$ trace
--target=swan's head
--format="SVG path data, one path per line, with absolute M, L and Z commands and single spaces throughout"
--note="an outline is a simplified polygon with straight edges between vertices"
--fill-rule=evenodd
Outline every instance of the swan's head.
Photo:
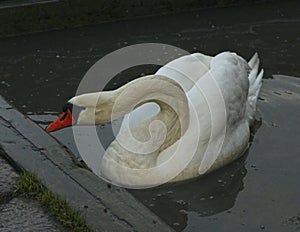
M 59 130 L 73 125 L 78 124 L 79 120 L 80 114 L 86 110 L 84 109 L 86 108 L 75 105 L 70 102 L 67 102 L 63 107 L 62 113 L 60 114 L 58 118 L 49 125 L 46 129 L 47 132 L 51 132 Z
M 72 98 L 63 106 L 63 111 L 59 117 L 46 128 L 46 132 L 51 132 L 55 131 L 74 125 L 88 125 L 101 124 L 111 120 L 111 109 L 113 104 L 114 103 L 110 101 L 111 97 L 109 92 L 105 93 L 97 92 L 99 93 L 93 93 L 83 94 Z

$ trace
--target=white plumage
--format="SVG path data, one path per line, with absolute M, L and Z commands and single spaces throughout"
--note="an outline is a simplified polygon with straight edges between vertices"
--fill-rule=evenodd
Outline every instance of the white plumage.
M 259 60 L 257 52 L 248 63 L 241 57 L 234 53 L 224 52 L 214 57 L 207 56 L 199 53 L 184 56 L 172 61 L 159 69 L 155 75 L 148 76 L 137 79 L 114 91 L 85 94 L 73 98 L 68 102 L 86 108 L 80 114 L 76 124 L 102 123 L 126 115 L 119 134 L 106 151 L 101 164 L 101 170 L 92 170 L 96 173 L 119 185 L 136 188 L 141 187 L 149 187 L 167 182 L 180 181 L 200 176 L 227 164 L 242 155 L 248 146 L 250 134 L 249 128 L 254 119 L 257 100 L 262 83 L 263 70 L 259 72 Z M 126 122 L 133 119 L 129 131 Z M 142 102 L 136 108 L 136 104 L 141 98 Z M 178 110 L 177 115 L 170 105 Z M 177 119 L 181 117 L 181 122 Z

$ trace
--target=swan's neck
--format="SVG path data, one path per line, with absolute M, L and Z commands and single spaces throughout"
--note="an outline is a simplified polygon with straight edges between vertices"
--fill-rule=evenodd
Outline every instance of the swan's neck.
M 95 102 L 97 100 L 95 111 L 95 123 L 100 124 L 111 121 L 124 116 L 132 111 L 136 108 L 148 102 L 153 102 L 159 105 L 160 109 L 160 112 L 157 117 L 152 119 L 161 120 L 171 129 L 176 121 L 180 118 L 184 124 L 182 126 L 185 131 L 187 124 L 186 118 L 188 115 L 188 105 L 186 96 L 180 85 L 176 82 L 166 77 L 155 75 L 151 76 L 148 76 L 134 80 L 114 91 L 104 91 L 99 93 L 95 93 L 93 97 Z
M 160 108 L 160 112 L 156 115 L 138 124 L 129 130 L 121 131 L 114 142 L 110 146 L 106 153 L 106 156 L 112 158 L 118 162 L 124 164 L 129 167 L 139 168 L 143 168 L 155 165 L 156 160 L 159 153 L 177 141 L 187 129 L 189 121 L 189 112 L 187 99 L 185 93 L 180 86 L 174 81 L 168 78 L 161 76 L 147 76 L 131 82 L 115 91 L 101 92 L 99 98 L 95 112 L 95 119 L 96 123 L 102 123 L 116 119 L 129 113 L 134 109 L 148 102 L 154 102 L 158 104 Z

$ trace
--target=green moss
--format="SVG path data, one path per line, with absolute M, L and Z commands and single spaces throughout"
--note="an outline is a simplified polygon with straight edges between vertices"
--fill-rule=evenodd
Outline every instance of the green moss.
M 19 177 L 16 182 L 17 187 L 15 192 L 18 194 L 26 194 L 28 197 L 36 199 L 51 212 L 56 219 L 63 225 L 69 228 L 75 232 L 92 232 L 92 229 L 86 226 L 86 221 L 84 217 L 82 217 L 81 213 L 73 209 L 68 205 L 67 201 L 63 199 L 58 195 L 51 192 L 45 189 L 40 181 L 39 181 L 33 173 L 24 172 Z

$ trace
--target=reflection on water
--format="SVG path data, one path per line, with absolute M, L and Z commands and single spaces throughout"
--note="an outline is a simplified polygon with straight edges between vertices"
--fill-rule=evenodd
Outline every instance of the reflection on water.
M 236 161 L 227 166 L 208 175 L 189 182 L 172 185 L 167 185 L 148 190 L 129 190 L 132 194 L 155 213 L 159 215 L 170 225 L 177 231 L 182 231 L 187 226 L 188 220 L 188 214 L 192 212 L 197 213 L 198 216 L 203 217 L 209 216 L 228 210 L 233 207 L 238 193 L 244 188 L 243 179 L 246 174 L 245 161 L 248 151 L 247 151 L 245 155 Z

